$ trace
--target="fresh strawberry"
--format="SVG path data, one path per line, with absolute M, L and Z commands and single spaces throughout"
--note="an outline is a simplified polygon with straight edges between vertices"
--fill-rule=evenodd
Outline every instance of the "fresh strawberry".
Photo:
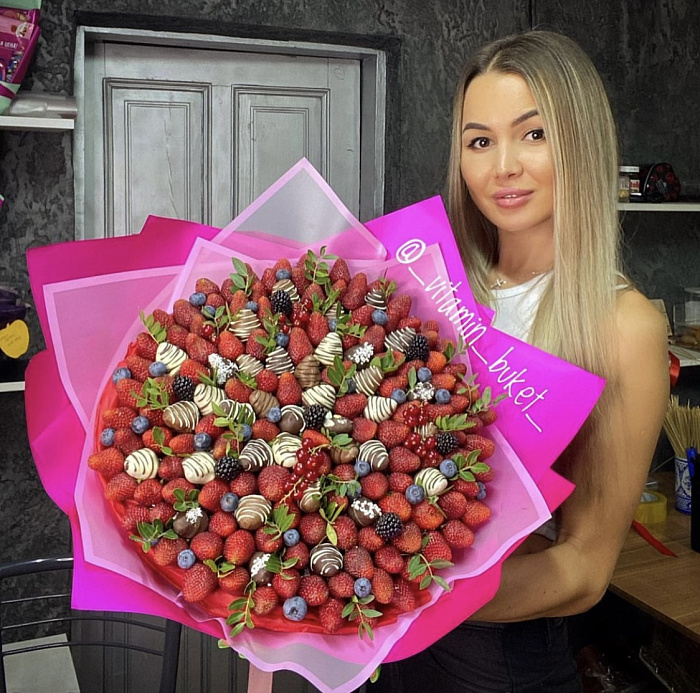
M 277 375 L 271 370 L 267 369 L 264 369 L 257 374 L 256 373 L 255 380 L 257 385 L 257 389 L 269 393 L 275 393 L 278 387 L 279 379 Z
M 343 599 L 351 598 L 354 593 L 354 578 L 348 573 L 344 571 L 341 571 L 328 579 L 328 585 L 331 596 Z
M 261 279 L 265 292 L 271 293 L 274 286 L 277 280 L 275 275 L 276 273 L 272 267 L 267 267 L 263 272 Z
M 142 448 L 143 444 L 141 438 L 130 429 L 118 429 L 115 431 L 114 442 L 114 446 L 122 452 L 126 456 Z
M 467 369 L 466 364 L 462 363 L 451 362 L 445 367 L 444 372 L 454 375 L 457 377 L 466 375 Z
M 295 545 L 286 549 L 284 556 L 285 560 L 297 559 L 294 568 L 303 571 L 309 565 L 309 550 L 305 543 L 300 542 Z
M 342 346 L 344 351 L 346 351 L 352 347 L 359 344 L 359 338 L 351 334 L 347 334 L 342 336 Z
M 162 495 L 164 501 L 172 505 L 177 501 L 174 493 L 176 489 L 182 489 L 187 494 L 196 487 L 185 478 L 180 477 L 167 482 L 162 488 Z
M 291 476 L 290 470 L 279 465 L 270 465 L 263 468 L 258 475 L 258 485 L 259 493 L 272 502 L 277 502 L 285 495 L 285 484 L 290 480 Z
M 392 577 L 387 571 L 377 567 L 371 580 L 373 594 L 377 603 L 386 605 L 392 603 L 394 596 L 394 585 Z M 403 560 L 400 562 L 403 564 Z
M 302 296 L 301 301 L 303 305 L 311 307 L 313 304 L 314 295 L 320 301 L 324 301 L 326 297 L 324 290 L 319 284 L 312 282 L 305 289 Z
M 405 561 L 400 551 L 394 546 L 388 545 L 377 550 L 374 555 L 374 563 L 376 567 L 393 574 L 400 574 L 404 567 Z
M 463 523 L 473 530 L 486 522 L 490 518 L 491 512 L 490 508 L 484 503 L 481 501 L 473 499 L 467 499 L 467 509 L 461 519 Z
M 229 485 L 224 481 L 220 479 L 214 479 L 203 485 L 199 492 L 198 501 L 201 506 L 210 512 L 214 512 L 220 509 L 220 502 L 223 495 L 229 491 Z
M 430 420 L 434 420 L 439 417 L 452 415 L 453 410 L 450 404 L 436 404 L 433 403 L 426 405 L 425 410 Z
M 380 325 L 371 325 L 365 332 L 362 338 L 362 343 L 367 343 L 372 345 L 375 353 L 380 353 L 385 351 L 385 345 L 386 331 L 384 327 Z
M 223 456 L 227 455 L 230 449 L 230 440 L 224 436 L 220 436 L 214 443 L 211 453 L 215 460 L 219 460 Z
M 328 321 L 322 313 L 316 311 L 311 314 L 309 322 L 307 326 L 307 334 L 311 343 L 314 347 L 318 345 L 329 332 Z
M 348 394 L 336 399 L 333 410 L 335 414 L 345 417 L 351 420 L 361 416 L 367 404 L 367 396 L 361 393 Z
M 468 408 L 470 404 L 470 398 L 464 395 L 459 395 L 453 393 L 450 401 L 450 405 L 452 409 L 454 414 L 460 414 L 465 412 Z M 447 374 L 441 374 L 441 377 L 448 377 Z M 479 430 L 475 428 L 471 431 Z
M 410 313 L 412 304 L 412 300 L 410 296 L 406 294 L 394 294 L 389 300 L 387 306 L 387 312 L 391 315 L 395 315 L 401 319 L 407 317 Z
M 190 332 L 184 327 L 174 323 L 167 331 L 167 341 L 177 347 L 184 350 L 187 336 Z
M 376 532 L 373 526 L 368 526 L 360 529 L 358 533 L 358 544 L 366 549 L 371 553 L 373 553 L 382 547 L 386 545 L 386 543 Z
M 132 498 L 137 487 L 137 481 L 124 472 L 120 472 L 109 480 L 105 488 L 105 495 L 109 500 L 116 501 L 124 501 Z
M 253 473 L 249 471 L 245 471 L 238 474 L 236 478 L 230 482 L 230 489 L 240 497 L 253 494 L 257 492 L 257 476 Z
M 212 293 L 220 293 L 220 289 L 218 285 L 213 281 L 207 278 L 197 278 L 195 285 L 195 292 L 202 293 L 206 295 Z
M 404 444 L 410 432 L 409 427 L 405 424 L 390 420 L 380 422 L 378 429 L 378 439 L 389 449 L 399 446 Z M 394 470 L 397 471 L 404 471 L 402 470 Z
M 176 563 L 178 554 L 183 550 L 187 548 L 187 542 L 182 538 L 175 539 L 161 538 L 153 548 L 152 553 L 153 559 L 158 565 L 163 566 L 172 565 Z
M 329 591 L 328 586 L 324 578 L 318 575 L 312 574 L 301 576 L 298 593 L 307 603 L 310 606 L 320 606 L 328 600 L 329 596 Z
M 438 331 L 427 330 L 424 323 L 421 329 L 421 333 L 426 339 L 430 350 L 442 353 L 438 346 L 439 342 L 439 338 Z
M 384 497 L 388 490 L 389 484 L 387 476 L 382 472 L 373 472 L 361 478 L 360 482 L 362 489 L 362 494 L 371 500 L 376 501 Z
M 358 417 L 354 419 L 353 424 L 352 438 L 358 443 L 363 443 L 375 438 L 378 428 L 377 423 L 362 417 Z
M 238 528 L 237 523 L 233 514 L 220 510 L 216 510 L 210 517 L 208 529 L 223 538 L 230 536 Z
M 119 407 L 108 409 L 103 413 L 103 421 L 106 427 L 117 429 L 122 428 L 129 428 L 132 420 L 137 414 L 135 409 L 130 407 L 121 406 Z
M 489 468 L 487 471 L 479 472 L 481 471 L 473 472 L 476 480 L 486 484 L 492 482 L 495 476 L 495 471 L 493 468 Z
M 421 319 L 416 316 L 407 316 L 409 317 L 402 318 L 399 322 L 398 328 L 401 329 L 405 327 L 409 327 L 413 329 L 417 332 L 421 332 Z
M 254 537 L 257 551 L 265 553 L 275 553 L 282 549 L 284 545 L 282 537 L 273 535 L 265 532 L 265 527 L 261 527 L 254 531 Z
M 448 520 L 455 520 L 461 517 L 466 512 L 467 506 L 467 500 L 463 494 L 454 490 L 450 490 L 439 497 L 438 504 Z
M 171 449 L 173 455 L 187 455 L 191 454 L 195 451 L 194 444 L 194 434 L 183 433 L 173 436 L 168 447 Z
M 269 337 L 266 331 L 262 327 L 251 331 L 250 335 L 246 342 L 246 353 L 261 361 L 265 360 L 267 351 L 266 346 L 261 340 L 267 341 Z
M 414 610 L 416 607 L 416 599 L 409 582 L 400 577 L 394 581 L 394 597 L 391 604 L 396 607 L 401 612 L 406 612 Z
M 342 515 L 337 518 L 333 524 L 337 537 L 336 545 L 341 551 L 345 551 L 357 545 L 358 541 L 358 530 L 356 525 L 352 519 L 346 515 Z
M 422 535 L 421 530 L 415 522 L 409 522 L 404 525 L 403 533 L 391 540 L 391 544 L 397 548 L 402 552 L 412 554 L 420 551 L 422 542 Z
M 134 492 L 134 500 L 138 503 L 146 507 L 154 505 L 162 500 L 162 484 L 156 479 L 147 479 L 140 482 Z
M 155 360 L 156 353 L 158 345 L 157 343 L 151 334 L 147 332 L 140 332 L 136 338 L 136 354 L 140 357 L 146 359 L 149 363 Z
M 486 425 L 490 425 L 494 423 L 497 419 L 497 412 L 493 409 L 487 409 L 482 411 L 478 412 L 477 417 Z
M 228 331 L 224 331 L 220 333 L 218 343 L 217 342 L 218 353 L 223 357 L 234 361 L 245 352 L 245 347 L 242 341 L 232 333 Z
M 124 454 L 114 447 L 110 447 L 91 455 L 88 459 L 88 466 L 99 473 L 108 480 L 123 472 L 124 468 Z
M 423 530 L 431 530 L 436 529 L 444 522 L 445 518 L 441 510 L 426 499 L 420 503 L 412 507 L 412 517 L 415 523 Z
M 326 529 L 327 523 L 318 512 L 303 514 L 299 525 L 299 531 L 302 539 L 308 546 L 313 546 L 321 542 L 326 537 Z
M 341 481 L 349 481 L 354 480 L 356 476 L 353 464 L 349 463 L 335 465 L 333 469 L 333 474 L 338 477 Z
M 170 480 L 184 476 L 184 473 L 181 458 L 174 456 L 167 456 L 161 460 L 158 469 L 158 476 L 165 480 Z
M 162 501 L 157 503 L 149 509 L 149 522 L 152 523 L 156 520 L 160 520 L 164 526 L 175 516 L 176 512 L 170 503 L 169 504 Z
M 148 419 L 150 426 L 157 426 L 162 427 L 164 424 L 163 413 L 163 409 L 157 409 L 146 406 L 139 409 L 139 415 L 146 417 Z M 144 442 L 144 446 L 149 447 L 151 446 Z
M 227 562 L 236 565 L 241 565 L 247 563 L 251 558 L 256 549 L 253 535 L 248 530 L 238 529 L 226 538 L 223 549 L 223 554 Z
M 356 309 L 365 304 L 365 297 L 368 289 L 367 284 L 367 279 L 365 273 L 359 272 L 349 280 L 347 290 L 341 301 L 343 307 L 351 311 Z
M 301 404 L 302 389 L 294 375 L 291 373 L 284 373 L 280 376 L 276 396 L 281 406 L 296 404 Z
M 337 258 L 330 269 L 329 278 L 332 284 L 340 280 L 343 280 L 348 283 L 351 281 L 351 275 L 346 261 L 342 258 Z
M 118 381 L 116 388 L 119 402 L 122 407 L 128 407 L 134 410 L 138 409 L 138 398 L 140 397 L 142 388 L 142 383 L 132 378 L 125 378 Z
M 214 423 L 217 417 L 217 414 L 209 414 L 202 417 L 197 423 L 195 427 L 194 433 L 207 433 L 214 441 L 223 433 L 224 429 L 215 425 Z
M 468 434 L 464 445 L 462 446 L 468 451 L 480 450 L 480 453 L 477 460 L 481 461 L 485 460 L 492 456 L 495 451 L 495 445 L 492 440 L 478 434 Z
M 456 378 L 451 375 L 443 373 L 439 373 L 432 376 L 431 383 L 435 389 L 445 389 L 452 393 L 456 383 Z
M 289 336 L 290 338 L 287 350 L 292 361 L 296 366 L 304 357 L 313 354 L 314 350 L 313 346 L 303 329 L 299 327 L 292 327 Z
M 306 444 L 313 448 L 327 446 L 331 441 L 319 431 L 306 428 L 302 434 L 301 438 L 303 443 L 307 440 L 312 441 Z
M 403 493 L 389 492 L 388 494 L 378 500 L 378 504 L 384 513 L 395 513 L 403 523 L 410 520 L 411 516 L 411 506 L 406 499 Z
M 226 592 L 233 594 L 242 594 L 244 589 L 251 579 L 248 570 L 242 566 L 238 566 L 228 573 L 219 577 L 219 587 Z
M 268 319 L 272 319 L 274 314 L 272 308 L 270 300 L 265 294 L 259 296 L 255 299 L 259 305 L 258 312 L 258 316 L 261 320 L 265 318 Z
M 185 349 L 189 357 L 193 360 L 204 365 L 208 364 L 208 357 L 212 354 L 217 352 L 217 347 L 211 342 L 195 334 L 191 333 L 186 339 Z
M 219 535 L 211 531 L 205 531 L 197 533 L 190 541 L 189 547 L 195 553 L 196 557 L 202 561 L 209 560 L 214 560 L 221 556 L 223 547 L 223 540 Z
M 318 611 L 318 615 L 322 626 L 327 633 L 334 633 L 340 629 L 344 620 L 342 614 L 346 602 L 333 598 L 329 598 L 328 601 L 321 606 Z
M 336 293 L 338 301 L 342 303 L 343 298 L 347 292 L 348 280 L 340 279 L 332 283 L 331 290 L 332 292 Z
M 231 277 L 227 277 L 222 283 L 220 289 L 220 293 L 227 303 L 230 301 L 235 291 L 237 290 L 235 286 Z
M 200 376 L 204 376 L 209 377 L 210 373 L 208 368 L 202 363 L 190 358 L 189 358 L 184 361 L 180 367 L 179 375 L 183 377 L 187 377 L 191 379 L 196 383 L 202 382 Z
M 252 388 L 245 384 L 237 377 L 232 377 L 227 380 L 224 386 L 225 392 L 228 398 L 236 402 L 245 403 L 249 402 L 250 395 L 253 391 Z
M 197 308 L 190 304 L 188 300 L 183 299 L 179 299 L 174 302 L 173 309 L 173 317 L 176 323 L 184 328 L 188 328 L 193 317 L 201 314 Z
M 141 504 L 135 505 L 127 505 L 123 516 L 121 519 L 121 526 L 127 531 L 136 534 L 139 523 L 150 523 L 150 513 L 148 508 Z
M 300 296 L 303 295 L 309 283 L 305 275 L 305 271 L 303 267 L 294 267 L 291 272 L 291 280 Z
M 266 419 L 257 419 L 252 426 L 252 437 L 256 439 L 261 439 L 270 442 L 278 435 L 280 431 L 277 425 Z
M 297 570 L 289 569 L 284 569 L 279 573 L 275 574 L 272 581 L 272 586 L 275 590 L 281 599 L 285 600 L 296 595 L 300 585 L 301 578 L 300 574 Z
M 184 572 L 182 587 L 182 596 L 184 600 L 191 603 L 195 603 L 203 600 L 216 589 L 218 582 L 216 574 L 206 565 L 202 563 L 195 563 L 193 566 Z
M 401 472 L 392 472 L 389 476 L 389 487 L 391 491 L 403 494 L 408 487 L 414 483 L 413 477 L 410 474 Z
M 421 458 L 413 452 L 404 447 L 394 447 L 389 452 L 389 469 L 393 472 L 411 474 L 419 470 L 421 465 Z
M 216 310 L 217 309 L 226 305 L 227 305 L 227 302 L 220 293 L 213 292 L 208 294 L 207 293 L 205 305 L 212 307 Z
M 365 577 L 371 579 L 374 573 L 374 566 L 371 555 L 368 550 L 359 545 L 346 551 L 344 561 L 344 570 L 355 578 Z
M 364 326 L 368 328 L 373 324 L 372 318 L 372 314 L 374 310 L 372 306 L 363 303 L 361 306 L 352 311 L 351 324 L 354 324 Z M 363 339 L 363 341 L 369 341 L 364 339 Z
M 443 535 L 446 541 L 452 548 L 459 549 L 469 548 L 474 543 L 474 534 L 472 530 L 459 520 L 454 519 L 445 523 L 441 529 Z
M 438 560 L 452 561 L 452 550 L 440 532 L 436 531 L 430 531 L 426 534 L 427 542 L 422 551 L 424 557 L 430 562 Z

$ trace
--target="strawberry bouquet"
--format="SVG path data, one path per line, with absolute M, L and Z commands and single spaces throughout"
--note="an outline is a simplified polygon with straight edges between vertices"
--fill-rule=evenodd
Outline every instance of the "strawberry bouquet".
M 70 515 L 75 539 L 76 584 L 90 579 L 91 593 L 73 592 L 77 608 L 110 608 L 158 613 L 217 636 L 264 669 L 294 668 L 323 690 L 351 690 L 367 679 L 382 660 L 405 657 L 430 644 L 488 600 L 497 587 L 501 562 L 571 489 L 548 468 L 588 413 L 601 389 L 599 380 L 488 328 L 489 311 L 473 303 L 440 202 L 432 200 L 369 223 L 369 231 L 352 219 L 304 161 L 223 231 L 165 220 L 175 247 L 158 263 L 144 254 L 154 241 L 152 220 L 138 238 L 101 241 L 61 249 L 74 259 L 69 265 L 55 263 L 57 249 L 42 249 L 29 259 L 32 279 L 45 289 L 37 307 L 53 353 L 36 356 L 27 375 L 28 420 L 33 451 L 47 491 Z M 339 217 L 318 224 L 338 231 L 305 247 L 275 236 L 280 228 L 259 228 L 259 220 L 300 175 L 333 201 Z M 119 304 L 94 339 L 75 345 L 76 302 L 86 308 Z M 54 444 L 50 466 L 43 434 L 49 427 L 64 437 L 62 474 L 56 468 Z M 63 393 L 64 406 L 47 411 L 42 405 L 47 386 Z M 571 404 L 559 378 L 577 381 L 581 396 Z M 100 250 L 105 243 L 126 249 L 118 262 Z M 78 268 L 92 254 L 94 275 L 85 277 Z

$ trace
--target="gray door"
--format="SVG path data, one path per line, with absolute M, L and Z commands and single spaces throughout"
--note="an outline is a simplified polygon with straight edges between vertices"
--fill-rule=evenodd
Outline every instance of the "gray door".
M 360 216 L 361 151 L 366 145 L 361 142 L 361 63 L 359 59 L 134 44 L 105 41 L 91 44 L 85 50 L 84 105 L 84 237 L 119 236 L 138 232 L 148 214 L 174 217 L 223 227 L 293 164 L 305 156 L 355 215 Z

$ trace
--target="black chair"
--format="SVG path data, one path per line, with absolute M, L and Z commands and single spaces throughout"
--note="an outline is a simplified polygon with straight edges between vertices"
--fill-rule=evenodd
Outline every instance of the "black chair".
M 23 653 L 30 653 L 57 648 L 68 648 L 80 681 L 82 669 L 93 670 L 109 652 L 135 658 L 138 662 L 135 668 L 159 678 L 152 684 L 139 676 L 139 683 L 129 687 L 136 693 L 140 691 L 158 691 L 162 693 L 175 693 L 182 624 L 165 619 L 112 613 L 75 611 L 70 608 L 70 581 L 73 563 L 72 557 L 54 557 L 13 562 L 0 565 L 0 640 L 3 650 L 0 660 L 0 693 L 17 693 L 7 688 L 5 659 Z M 101 673 L 111 684 L 124 675 L 124 671 Z M 93 693 L 96 689 L 93 678 L 86 691 Z M 153 657 L 161 659 L 160 671 L 153 663 Z M 31 638 L 52 641 L 31 643 Z M 112 661 L 112 669 L 125 669 L 127 666 L 115 667 Z M 18 649 L 6 651 L 8 644 Z M 114 631 L 121 631 L 115 638 Z

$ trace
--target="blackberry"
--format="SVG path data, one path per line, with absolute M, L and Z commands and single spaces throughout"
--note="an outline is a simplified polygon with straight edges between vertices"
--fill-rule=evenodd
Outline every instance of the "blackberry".
M 242 469 L 241 465 L 238 459 L 230 456 L 224 456 L 217 461 L 214 469 L 215 477 L 227 482 L 233 481 L 238 475 Z
M 403 525 L 399 517 L 396 513 L 389 512 L 381 515 L 375 524 L 375 530 L 377 534 L 386 541 L 389 541 L 403 532 Z
M 189 377 L 177 375 L 173 381 L 173 392 L 179 401 L 192 401 L 193 399 L 196 386 L 195 382 Z
M 427 338 L 424 335 L 416 334 L 406 349 L 405 353 L 406 361 L 411 361 L 416 360 L 427 361 L 429 356 L 429 347 Z
M 276 290 L 271 297 L 271 306 L 273 312 L 283 314 L 288 317 L 290 317 L 292 313 L 292 302 L 288 293 L 282 290 Z
M 317 430 L 321 429 L 325 420 L 328 410 L 323 405 L 315 404 L 305 408 L 304 413 L 304 419 L 306 428 Z
M 457 449 L 459 444 L 456 436 L 450 432 L 437 433 L 435 449 L 442 455 L 445 456 L 450 454 Z

